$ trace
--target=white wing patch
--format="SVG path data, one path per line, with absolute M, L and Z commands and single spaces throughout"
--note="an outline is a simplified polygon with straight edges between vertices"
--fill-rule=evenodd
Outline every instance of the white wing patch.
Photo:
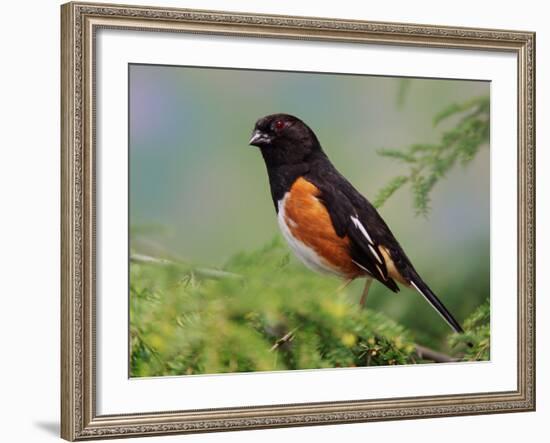
M 382 264 L 384 263 L 378 252 L 374 246 L 375 245 L 371 238 L 366 229 L 357 217 L 351 216 L 351 219 L 356 228 L 358 228 L 363 235 L 367 240 L 369 243 L 369 248 L 371 252 L 379 263 Z M 377 266 L 378 270 L 380 270 L 381 269 Z M 382 271 L 380 274 L 383 275 Z
M 374 243 L 371 238 L 367 231 L 357 217 L 351 216 L 351 219 L 355 226 L 355 227 L 359 229 L 363 235 L 367 238 L 368 242 L 372 245 L 374 245 Z
M 367 274 L 372 275 L 372 273 L 365 267 L 358 262 L 354 260 L 352 260 L 353 263 L 367 273 Z
M 383 263 L 377 252 L 372 245 L 368 244 L 369 248 L 377 260 L 380 264 L 384 264 Z
M 343 277 L 341 273 L 320 256 L 316 252 L 314 249 L 308 246 L 301 241 L 294 237 L 289 227 L 296 227 L 297 225 L 295 221 L 286 216 L 285 211 L 285 204 L 290 193 L 286 193 L 282 200 L 278 200 L 278 223 L 281 231 L 285 239 L 296 256 L 310 269 L 318 273 L 335 275 L 339 277 Z

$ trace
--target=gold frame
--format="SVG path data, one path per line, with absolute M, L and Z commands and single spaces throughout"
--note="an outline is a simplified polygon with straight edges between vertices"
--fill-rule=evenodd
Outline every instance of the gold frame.
M 168 434 L 326 424 L 523 411 L 533 411 L 535 407 L 535 76 L 535 34 L 531 32 L 494 30 L 297 17 L 101 4 L 69 3 L 61 6 L 62 148 L 62 194 L 61 405 L 61 436 L 70 441 L 100 438 Z M 95 263 L 94 79 L 94 34 L 99 28 L 107 28 L 297 39 L 505 51 L 516 53 L 518 62 L 518 386 L 516 391 L 457 395 L 301 404 L 99 416 L 95 409 L 94 323 Z

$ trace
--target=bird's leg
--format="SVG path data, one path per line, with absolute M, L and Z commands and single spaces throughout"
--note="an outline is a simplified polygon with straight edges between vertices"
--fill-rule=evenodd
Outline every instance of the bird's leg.
M 359 305 L 360 303 L 361 308 L 365 308 L 366 301 L 369 290 L 373 280 L 372 278 L 367 278 L 365 284 L 360 300 Z
M 338 294 L 342 292 L 353 280 L 354 279 L 347 279 L 336 289 L 335 293 Z

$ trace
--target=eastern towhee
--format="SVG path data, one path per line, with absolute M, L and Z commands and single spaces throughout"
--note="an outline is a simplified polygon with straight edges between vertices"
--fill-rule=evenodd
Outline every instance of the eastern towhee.
M 349 282 L 357 278 L 366 277 L 366 282 L 360 304 L 364 304 L 372 279 L 376 279 L 394 292 L 399 292 L 398 282 L 419 292 L 457 333 L 463 332 L 461 326 L 419 275 L 387 225 L 372 204 L 334 167 L 323 150 L 314 132 L 299 118 L 286 114 L 274 114 L 262 118 L 257 121 L 249 143 L 260 148 L 267 169 L 272 196 L 280 228 L 286 240 L 299 259 L 312 270 L 322 273 L 335 275 Z

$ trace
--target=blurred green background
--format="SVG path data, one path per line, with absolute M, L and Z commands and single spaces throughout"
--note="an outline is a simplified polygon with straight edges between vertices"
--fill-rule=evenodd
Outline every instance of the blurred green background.
M 416 143 L 436 143 L 458 120 L 453 117 L 434 127 L 433 117 L 451 104 L 489 94 L 489 82 L 454 80 L 414 79 L 352 75 L 258 71 L 147 65 L 130 65 L 130 245 L 132 253 L 167 259 L 202 268 L 226 269 L 236 255 L 260 250 L 279 235 L 264 164 L 259 151 L 247 145 L 255 120 L 267 114 L 283 112 L 299 116 L 315 131 L 325 151 L 339 170 L 368 198 L 373 200 L 380 189 L 393 177 L 405 171 L 407 166 L 377 154 L 380 148 L 403 148 Z M 461 322 L 489 297 L 489 181 L 489 150 L 487 146 L 466 166 L 457 166 L 433 189 L 428 216 L 416 216 L 409 189 L 400 189 L 385 204 L 380 211 L 421 275 Z M 389 317 L 413 333 L 415 342 L 445 350 L 448 327 L 420 296 L 406 288 L 396 295 L 375 282 L 369 295 L 368 308 Z M 176 322 L 167 312 L 153 318 L 150 313 L 162 300 L 171 284 L 165 270 L 156 282 L 141 263 L 132 263 L 131 286 L 157 291 L 153 298 L 140 298 L 135 291 L 131 293 L 131 326 L 143 342 L 136 345 L 155 353 L 176 336 L 170 327 L 146 345 L 145 331 L 155 331 L 154 322 Z M 184 371 L 185 365 L 170 371 L 166 365 L 152 369 L 138 360 L 150 358 L 146 352 L 131 365 L 133 375 L 159 375 Z M 354 282 L 345 293 L 350 300 L 358 299 L 363 282 Z M 291 255 L 288 264 L 297 270 L 301 265 Z M 311 274 L 308 278 L 325 281 L 332 278 Z M 224 372 L 203 367 L 194 369 L 193 373 L 205 371 Z M 147 273 L 147 284 L 136 280 L 145 278 L 143 272 Z M 160 295 L 158 285 L 161 280 L 164 284 Z M 337 280 L 326 284 L 338 286 Z M 176 309 L 185 310 L 185 303 Z

